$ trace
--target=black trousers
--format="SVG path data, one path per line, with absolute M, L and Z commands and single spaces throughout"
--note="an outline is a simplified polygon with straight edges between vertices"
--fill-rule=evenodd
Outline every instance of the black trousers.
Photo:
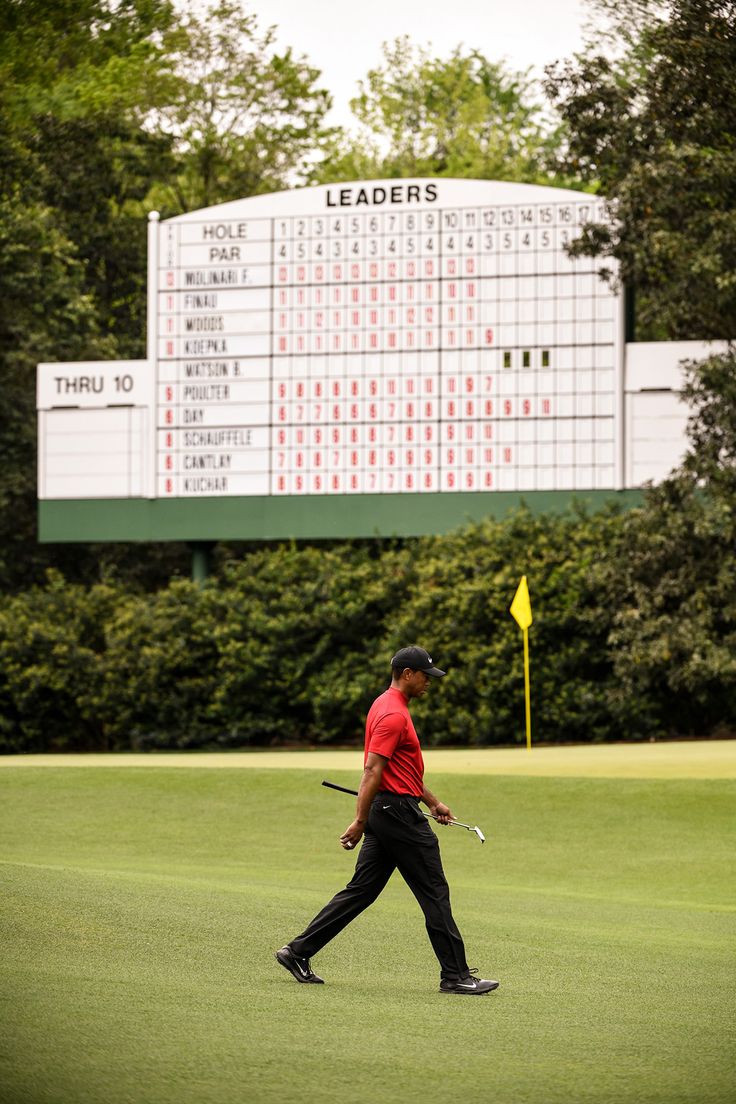
M 440 965 L 442 978 L 453 978 L 464 975 L 468 971 L 463 940 L 451 913 L 449 889 L 442 866 L 437 838 L 420 809 L 416 798 L 385 792 L 378 793 L 372 804 L 363 841 L 352 879 L 315 917 L 303 932 L 289 944 L 294 954 L 309 958 L 316 954 L 347 925 L 375 901 L 397 868 L 416 898 L 424 914 L 427 932 Z

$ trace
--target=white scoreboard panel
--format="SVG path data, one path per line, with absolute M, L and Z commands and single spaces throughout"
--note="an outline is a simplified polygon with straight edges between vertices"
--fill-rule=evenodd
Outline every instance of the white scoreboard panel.
M 151 224 L 149 362 L 155 365 L 155 445 L 152 451 L 152 497 L 293 496 L 611 489 L 622 487 L 622 346 L 620 301 L 599 278 L 599 261 L 569 258 L 564 250 L 583 222 L 604 217 L 595 197 L 567 190 L 508 183 L 435 179 L 331 185 L 246 199 Z

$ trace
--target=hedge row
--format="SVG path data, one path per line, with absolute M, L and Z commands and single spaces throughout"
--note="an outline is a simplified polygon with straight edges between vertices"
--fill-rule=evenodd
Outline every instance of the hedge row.
M 506 522 L 487 521 L 442 537 L 412 541 L 396 546 L 282 547 L 249 555 L 203 587 L 179 579 L 155 594 L 134 593 L 114 580 L 83 588 L 50 573 L 46 586 L 0 600 L 0 752 L 360 742 L 365 708 L 387 684 L 389 656 L 404 643 L 421 642 L 450 674 L 413 711 L 427 745 L 491 745 L 520 743 L 524 736 L 522 637 L 507 611 L 521 574 L 527 574 L 535 620 L 530 632 L 533 730 L 537 742 L 602 741 L 680 733 L 706 735 L 730 727 L 736 707 L 736 593 L 731 546 L 722 539 L 722 520 L 689 501 L 687 509 L 701 510 L 697 541 L 688 520 L 689 567 L 679 551 L 670 570 L 665 563 L 675 538 L 666 525 L 682 528 L 683 505 L 672 505 L 669 522 L 648 523 L 646 511 L 535 517 L 522 510 Z M 713 612 L 707 588 L 719 588 L 720 608 Z

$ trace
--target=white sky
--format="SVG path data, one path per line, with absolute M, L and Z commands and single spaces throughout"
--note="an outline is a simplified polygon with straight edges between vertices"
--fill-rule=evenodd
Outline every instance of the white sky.
M 542 76 L 544 65 L 571 55 L 582 46 L 582 27 L 587 15 L 585 0 L 444 0 L 369 0 L 352 4 L 339 0 L 249 0 L 245 8 L 256 13 L 260 31 L 274 24 L 278 29 L 278 47 L 291 46 L 295 54 L 304 54 L 323 73 L 321 84 L 333 94 L 334 102 L 330 123 L 348 126 L 355 122 L 349 108 L 349 100 L 357 94 L 357 82 L 382 62 L 381 44 L 406 33 L 416 45 L 430 45 L 437 56 L 446 57 L 459 43 L 468 49 L 476 48 L 492 61 L 505 60 L 511 69 L 522 71 L 532 66 L 534 76 Z

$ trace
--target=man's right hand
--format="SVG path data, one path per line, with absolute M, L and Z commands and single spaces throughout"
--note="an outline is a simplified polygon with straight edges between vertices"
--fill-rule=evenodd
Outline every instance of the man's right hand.
M 358 844 L 364 833 L 364 824 L 360 821 L 354 820 L 348 827 L 340 838 L 340 843 L 344 849 L 351 850 Z

